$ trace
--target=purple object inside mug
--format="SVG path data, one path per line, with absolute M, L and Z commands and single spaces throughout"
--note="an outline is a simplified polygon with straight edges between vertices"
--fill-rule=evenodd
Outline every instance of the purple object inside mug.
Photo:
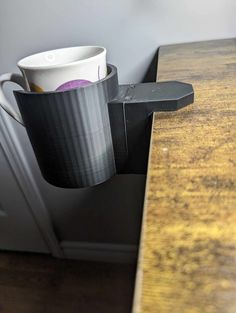
M 57 87 L 56 91 L 64 91 L 76 88 L 88 86 L 88 85 L 92 84 L 92 82 L 87 80 L 83 80 L 79 79 L 80 80 L 72 80 L 64 83 L 58 87 Z

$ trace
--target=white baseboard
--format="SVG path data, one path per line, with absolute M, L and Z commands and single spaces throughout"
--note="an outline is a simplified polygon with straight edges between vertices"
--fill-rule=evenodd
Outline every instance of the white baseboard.
M 66 241 L 62 241 L 60 244 L 65 256 L 65 258 L 70 259 L 74 259 L 92 261 L 96 261 L 118 263 L 135 263 L 137 259 L 137 255 L 138 247 L 135 245 L 113 244 L 105 243 L 96 243 L 82 242 Z

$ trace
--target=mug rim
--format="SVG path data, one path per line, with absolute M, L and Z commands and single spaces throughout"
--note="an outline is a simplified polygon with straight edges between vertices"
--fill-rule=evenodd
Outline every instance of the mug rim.
M 40 70 L 51 69 L 67 67 L 88 62 L 98 57 L 107 52 L 105 47 L 101 46 L 81 45 L 83 46 L 76 46 L 61 48 L 44 51 L 32 54 L 23 58 L 17 62 L 17 65 L 20 69 L 25 70 Z M 97 53 L 97 54 L 87 58 L 80 60 L 58 64 L 48 65 L 27 65 L 21 64 L 28 59 L 29 59 L 38 55 L 42 55 L 48 53 L 54 53 L 55 51 L 59 52 L 60 51 L 72 49 L 77 49 L 79 48 L 88 48 L 101 49 L 101 51 Z
M 16 94 L 18 93 L 23 94 L 29 96 L 43 96 L 47 95 L 49 96 L 53 94 L 55 95 L 58 94 L 64 94 L 74 92 L 79 89 L 81 90 L 86 89 L 90 89 L 95 87 L 93 86 L 97 86 L 100 85 L 106 81 L 107 81 L 116 75 L 117 77 L 117 69 L 115 65 L 107 63 L 106 65 L 108 73 L 104 78 L 95 82 L 93 82 L 90 84 L 86 86 L 71 88 L 73 89 L 64 90 L 46 91 L 42 92 L 23 90 L 14 90 L 13 93 Z

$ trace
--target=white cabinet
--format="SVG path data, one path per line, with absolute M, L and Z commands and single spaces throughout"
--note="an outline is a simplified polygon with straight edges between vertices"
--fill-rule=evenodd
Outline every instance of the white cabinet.
M 15 250 L 31 251 L 49 253 L 48 248 L 31 213 L 30 212 L 28 204 L 23 194 L 19 185 L 18 185 L 2 147 L 0 143 L 0 249 Z

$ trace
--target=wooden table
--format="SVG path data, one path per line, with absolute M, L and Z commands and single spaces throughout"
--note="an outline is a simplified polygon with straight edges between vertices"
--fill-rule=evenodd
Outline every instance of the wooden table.
M 158 80 L 177 80 L 192 83 L 195 91 L 195 103 L 177 112 L 154 114 L 149 160 L 143 221 L 135 292 L 133 313 L 236 313 L 236 307 L 236 39 L 221 40 L 161 47 L 159 53 Z

